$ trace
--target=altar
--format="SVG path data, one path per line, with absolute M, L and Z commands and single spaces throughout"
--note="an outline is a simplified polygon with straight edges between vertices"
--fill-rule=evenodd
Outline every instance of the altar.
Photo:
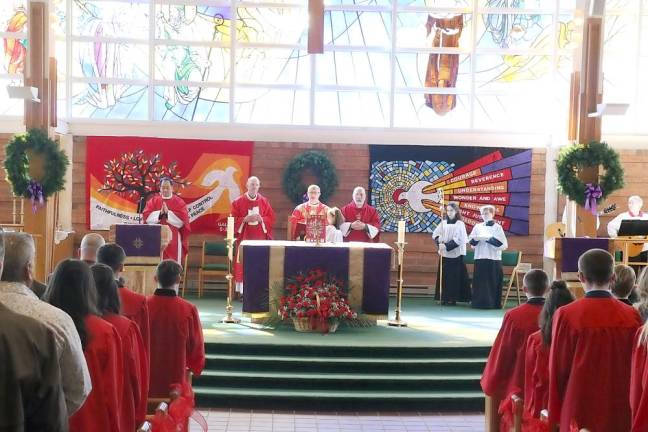
M 349 287 L 349 304 L 360 316 L 376 319 L 386 319 L 388 313 L 390 278 L 390 272 L 392 265 L 392 248 L 385 243 L 367 243 L 359 242 L 337 243 L 322 243 L 318 245 L 311 243 L 295 241 L 247 240 L 240 243 L 238 259 L 242 261 L 244 290 L 243 313 L 256 319 L 277 316 L 277 309 L 286 278 L 295 276 L 299 273 L 318 268 L 348 283 Z

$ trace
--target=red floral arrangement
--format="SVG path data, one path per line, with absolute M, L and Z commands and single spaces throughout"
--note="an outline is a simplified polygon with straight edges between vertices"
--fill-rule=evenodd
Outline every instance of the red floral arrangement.
M 347 288 L 344 283 L 320 269 L 314 269 L 305 273 L 300 273 L 293 277 L 287 279 L 283 295 L 280 299 L 279 312 L 281 319 L 296 318 L 309 318 L 313 328 L 319 324 L 330 320 L 353 319 L 358 316 L 348 304 L 347 295 Z

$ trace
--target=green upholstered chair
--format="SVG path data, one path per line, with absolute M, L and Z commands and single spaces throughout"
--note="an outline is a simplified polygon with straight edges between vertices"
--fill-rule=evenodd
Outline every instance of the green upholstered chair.
M 226 282 L 226 278 L 228 271 L 227 254 L 228 256 L 227 247 L 225 241 L 203 241 L 201 261 L 198 274 L 198 296 L 201 297 L 204 289 L 205 277 L 223 278 Z
M 518 306 L 521 302 L 521 288 L 518 273 L 518 267 L 522 258 L 522 252 L 512 250 L 502 251 L 502 265 L 504 273 L 503 284 L 503 288 L 505 291 L 505 295 L 503 303 L 503 307 L 505 308 L 514 282 L 517 293 Z

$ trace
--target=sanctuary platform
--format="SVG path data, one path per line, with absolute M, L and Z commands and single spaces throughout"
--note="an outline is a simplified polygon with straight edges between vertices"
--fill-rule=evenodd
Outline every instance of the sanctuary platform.
M 439 306 L 432 298 L 404 298 L 403 318 L 410 325 L 405 328 L 389 327 L 386 321 L 379 321 L 377 326 L 369 327 L 340 326 L 335 334 L 296 333 L 291 325 L 282 325 L 275 329 L 252 323 L 243 316 L 241 324 L 220 324 L 224 314 L 226 300 L 222 297 L 187 298 L 198 306 L 204 331 L 207 354 L 207 364 L 202 376 L 194 378 L 194 388 L 199 408 L 224 407 L 305 410 L 365 411 L 369 410 L 483 411 L 483 396 L 479 382 L 488 353 L 501 324 L 503 311 L 475 310 L 463 305 L 453 307 Z M 235 302 L 235 315 L 241 318 L 241 302 Z M 390 298 L 390 312 L 394 309 L 394 298 Z

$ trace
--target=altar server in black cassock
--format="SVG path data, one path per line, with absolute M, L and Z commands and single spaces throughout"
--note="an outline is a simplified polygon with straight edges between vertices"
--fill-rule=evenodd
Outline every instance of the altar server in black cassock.
M 481 217 L 485 222 L 475 225 L 469 237 L 469 242 L 475 250 L 475 263 L 473 275 L 472 296 L 472 307 L 484 309 L 501 308 L 501 299 L 503 276 L 501 261 L 502 251 L 508 248 L 507 240 L 502 227 L 494 221 L 495 208 L 489 204 L 480 209 Z
M 439 254 L 442 258 L 442 271 L 437 272 L 435 299 L 439 299 L 440 272 L 443 276 L 442 297 L 442 304 L 454 305 L 458 301 L 470 302 L 470 292 L 468 275 L 464 259 L 466 252 L 466 244 L 468 240 L 465 225 L 461 218 L 458 205 L 452 201 L 445 208 L 445 215 L 443 220 L 434 230 L 433 237 L 439 248 Z

